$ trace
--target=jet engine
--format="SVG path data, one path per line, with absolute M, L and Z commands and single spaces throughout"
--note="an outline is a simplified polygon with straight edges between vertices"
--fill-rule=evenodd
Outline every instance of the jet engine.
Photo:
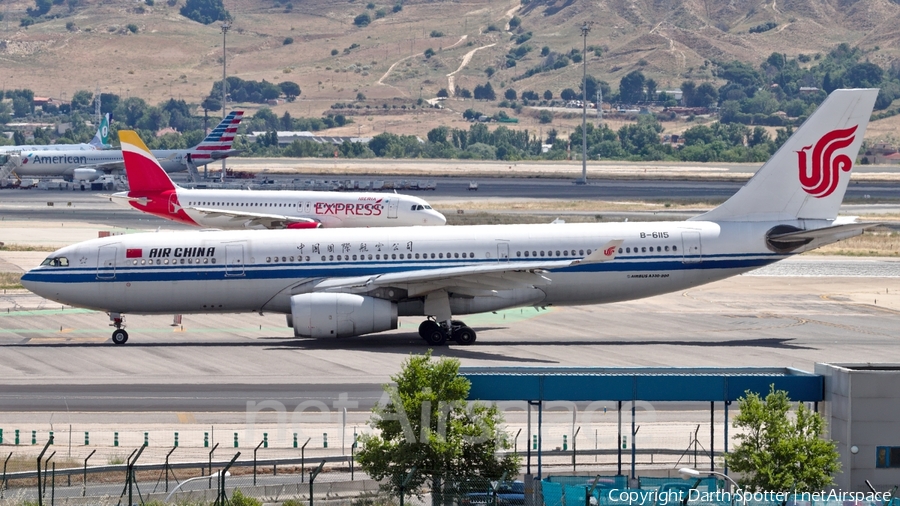
M 75 169 L 74 168 L 73 177 L 74 180 L 81 180 L 92 181 L 97 179 L 103 175 L 103 172 L 94 169 L 86 168 L 79 168 Z
M 322 228 L 322 224 L 317 222 L 295 222 L 287 224 L 286 229 L 307 229 Z
M 297 337 L 312 337 L 316 338 L 337 337 L 348 337 L 394 329 L 398 327 L 398 316 L 397 305 L 391 301 L 353 294 L 333 293 L 311 293 L 291 296 L 291 324 Z

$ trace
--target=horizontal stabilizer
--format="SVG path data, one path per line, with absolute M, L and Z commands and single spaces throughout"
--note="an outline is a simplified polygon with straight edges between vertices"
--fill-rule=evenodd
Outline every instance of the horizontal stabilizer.
M 800 253 L 811 250 L 849 238 L 861 235 L 864 230 L 878 226 L 878 223 L 844 223 L 831 226 L 806 230 L 786 230 L 793 227 L 776 227 L 767 235 L 766 240 L 770 248 L 777 252 L 788 253 Z

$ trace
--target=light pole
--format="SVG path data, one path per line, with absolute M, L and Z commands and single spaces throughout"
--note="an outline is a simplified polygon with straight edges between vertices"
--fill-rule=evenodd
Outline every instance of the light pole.
M 586 77 L 586 63 L 587 59 L 586 50 L 586 39 L 593 23 L 589 21 L 584 23 L 581 29 L 583 40 L 583 51 L 582 55 L 583 69 L 583 81 L 582 85 L 583 91 L 583 105 L 582 128 L 582 175 L 581 179 L 576 181 L 576 184 L 587 184 L 586 169 L 586 120 L 587 100 Z
M 227 92 L 226 69 L 226 35 L 231 26 L 227 20 L 222 23 L 221 28 L 223 36 L 223 68 L 222 91 L 222 119 L 224 120 L 226 116 L 226 100 Z M 221 182 L 224 183 L 226 174 L 226 162 L 223 157 L 222 164 Z

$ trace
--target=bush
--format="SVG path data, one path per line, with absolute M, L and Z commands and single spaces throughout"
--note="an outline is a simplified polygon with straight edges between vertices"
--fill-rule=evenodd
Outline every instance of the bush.
M 441 31 L 437 30 L 432 30 L 430 33 L 430 37 L 435 38 L 443 37 L 444 35 L 445 34 Z
M 138 27 L 137 25 L 132 23 L 133 24 L 129 24 L 125 27 L 132 33 L 137 33 L 139 28 Z
M 773 29 L 777 27 L 777 23 L 773 22 L 768 22 L 763 24 L 758 25 L 749 29 L 749 33 L 762 33 Z
M 542 110 L 539 115 L 539 122 L 543 124 L 548 124 L 552 122 L 553 117 L 550 111 L 544 110 Z
M 230 15 L 223 5 L 222 0 L 188 0 L 180 10 L 181 15 L 200 23 L 208 25 L 217 21 L 223 21 L 231 19 Z
M 366 8 L 370 10 L 374 10 L 375 9 L 375 5 L 373 2 L 369 2 L 368 4 L 367 2 Z
M 354 24 L 359 27 L 364 27 L 368 26 L 371 22 L 371 17 L 366 13 L 362 13 L 354 18 Z
M 430 58 L 435 55 L 435 50 L 434 52 L 433 48 L 429 48 L 425 50 L 424 55 L 426 59 Z
M 283 45 L 288 45 L 293 43 L 294 41 L 292 37 L 286 37 L 283 41 Z
M 402 4 L 397 3 L 399 4 L 395 4 L 392 10 L 395 13 L 402 11 Z
M 332 49 L 331 52 L 331 56 L 335 56 L 339 54 L 339 50 L 337 49 Z

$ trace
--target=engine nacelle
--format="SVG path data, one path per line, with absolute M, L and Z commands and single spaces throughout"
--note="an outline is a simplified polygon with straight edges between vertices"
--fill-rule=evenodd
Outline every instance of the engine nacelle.
M 291 318 L 295 336 L 320 338 L 333 337 L 349 337 L 388 330 L 396 329 L 398 322 L 397 305 L 390 301 L 361 295 L 336 293 L 312 293 L 291 296 Z
M 318 222 L 295 222 L 287 224 L 286 229 L 309 229 L 322 228 L 322 224 Z
M 98 171 L 94 169 L 84 168 L 78 168 L 73 170 L 73 180 L 82 180 L 91 181 L 95 180 L 99 178 L 103 175 L 103 171 Z

